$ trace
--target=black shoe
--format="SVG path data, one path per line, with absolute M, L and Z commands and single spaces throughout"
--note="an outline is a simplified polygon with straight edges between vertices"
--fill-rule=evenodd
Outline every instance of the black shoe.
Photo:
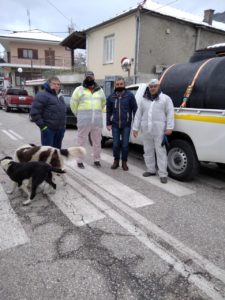
M 167 177 L 160 177 L 160 178 L 161 183 L 165 183 L 163 184 L 167 183 Z
M 95 161 L 94 164 L 95 167 L 100 168 L 101 166 L 100 162 L 99 161 Z
M 85 168 L 83 163 L 77 163 L 77 166 L 82 169 L 84 169 Z
M 145 172 L 141 175 L 145 177 L 154 176 L 156 175 L 156 173 L 146 172 Z

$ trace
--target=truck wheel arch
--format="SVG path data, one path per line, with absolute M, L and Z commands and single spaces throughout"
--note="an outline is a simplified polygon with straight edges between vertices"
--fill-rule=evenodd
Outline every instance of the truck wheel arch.
M 168 172 L 171 177 L 177 180 L 183 181 L 187 181 L 192 179 L 198 174 L 199 168 L 199 163 L 195 149 L 193 144 L 191 140 L 187 135 L 183 136 L 176 133 L 171 140 L 168 149 Z

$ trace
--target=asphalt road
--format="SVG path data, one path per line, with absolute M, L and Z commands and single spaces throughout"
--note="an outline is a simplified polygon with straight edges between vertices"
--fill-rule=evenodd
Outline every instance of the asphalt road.
M 67 183 L 64 187 L 61 177 L 56 178 L 57 190 L 54 194 L 50 188 L 45 195 L 41 187 L 30 206 L 22 206 L 24 195 L 18 190 L 12 196 L 6 193 L 11 183 L 6 174 L 0 168 L 0 300 L 47 299 L 111 300 L 144 299 L 148 300 L 225 299 L 225 217 L 225 199 L 224 194 L 225 186 L 224 171 L 212 164 L 202 166 L 199 176 L 191 182 L 184 183 L 169 179 L 168 184 L 161 184 L 158 177 L 145 178 L 141 175 L 145 170 L 141 147 L 130 147 L 129 171 L 125 172 L 121 169 L 111 170 L 110 166 L 113 160 L 110 142 L 102 152 L 102 169 L 96 169 L 93 165 L 91 154 L 91 147 L 87 145 L 88 154 L 84 170 L 78 169 L 75 161 L 66 161 L 67 173 Z M 29 119 L 26 113 L 0 111 L 0 158 L 6 155 L 13 155 L 15 149 L 22 144 L 31 143 L 40 144 L 39 130 Z M 63 147 L 76 146 L 76 130 L 71 128 L 66 130 Z

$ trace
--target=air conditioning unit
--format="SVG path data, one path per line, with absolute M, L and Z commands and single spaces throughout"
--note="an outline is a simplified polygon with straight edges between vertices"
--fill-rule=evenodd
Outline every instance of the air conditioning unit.
M 155 68 L 155 72 L 156 74 L 160 74 L 169 66 L 165 65 L 156 65 Z

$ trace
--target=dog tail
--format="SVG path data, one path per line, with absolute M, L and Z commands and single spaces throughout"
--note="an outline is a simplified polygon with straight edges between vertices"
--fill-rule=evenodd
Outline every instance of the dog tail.
M 66 171 L 58 168 L 52 167 L 51 166 L 51 170 L 52 172 L 61 173 L 66 173 Z
M 61 148 L 60 153 L 68 159 L 70 159 L 72 157 L 78 157 L 83 158 L 86 154 L 86 149 L 83 147 L 70 147 L 67 149 L 62 149 Z

